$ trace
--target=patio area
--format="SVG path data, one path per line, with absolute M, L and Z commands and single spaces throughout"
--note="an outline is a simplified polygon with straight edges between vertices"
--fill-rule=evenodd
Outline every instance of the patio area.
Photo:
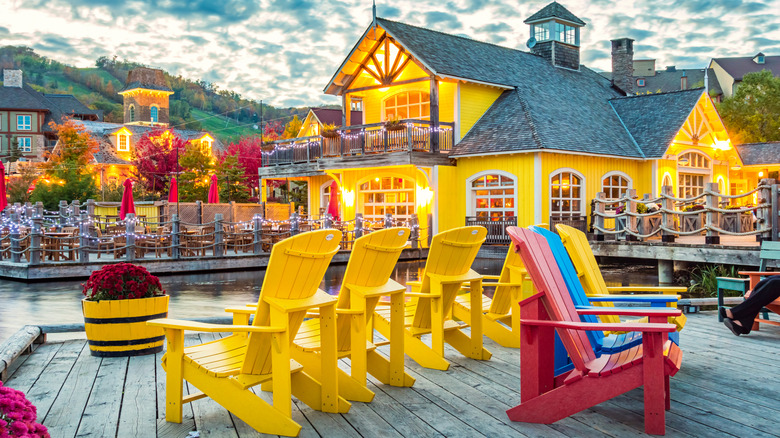
M 294 400 L 293 419 L 302 425 L 301 437 L 332 436 L 465 436 L 580 436 L 643 436 L 643 392 L 638 389 L 551 425 L 543 425 L 509 422 L 504 411 L 519 403 L 519 354 L 517 350 L 502 348 L 485 337 L 485 346 L 493 352 L 493 359 L 483 362 L 464 358 L 450 348 L 445 355 L 453 364 L 447 372 L 424 369 L 407 358 L 406 365 L 416 382 L 413 388 L 388 387 L 373 380 L 369 386 L 377 395 L 372 403 L 353 403 L 349 414 L 324 414 Z M 11 368 L 7 385 L 25 392 L 38 409 L 39 418 L 49 429 L 52 436 L 185 437 L 191 429 L 199 431 L 201 437 L 252 437 L 260 435 L 212 401 L 205 398 L 185 406 L 185 421 L 179 425 L 164 421 L 165 374 L 160 365 L 161 354 L 128 358 L 97 358 L 90 356 L 85 340 L 48 341 L 30 355 L 20 357 Z M 684 357 L 682 369 L 671 381 L 672 410 L 667 414 L 667 436 L 750 436 L 755 437 L 780 436 L 776 423 L 780 413 L 777 397 L 780 387 L 775 370 L 780 357 L 777 347 L 780 328 L 767 326 L 745 337 L 736 338 L 718 321 L 714 312 L 692 314 L 680 338 Z M 184 342 L 192 344 L 214 339 L 212 334 L 192 334 Z M 271 397 L 257 387 L 256 392 L 270 401 Z

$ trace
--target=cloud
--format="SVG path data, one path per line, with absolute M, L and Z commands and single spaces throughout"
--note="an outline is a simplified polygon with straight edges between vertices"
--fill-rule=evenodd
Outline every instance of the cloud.
M 0 26 L 0 35 L 6 35 L 10 34 L 10 32 L 8 28 Z
M 455 15 L 443 12 L 435 11 L 424 13 L 424 19 L 426 27 L 437 29 L 447 29 L 451 32 L 458 29 L 462 28 L 462 24 Z

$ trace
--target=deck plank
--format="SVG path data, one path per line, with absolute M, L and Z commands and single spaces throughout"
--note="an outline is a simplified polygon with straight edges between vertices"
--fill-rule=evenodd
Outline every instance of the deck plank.
M 156 394 L 150 392 L 147 388 L 155 387 L 155 355 L 150 355 L 130 357 L 128 362 L 126 378 L 124 384 L 124 393 L 117 432 L 117 438 L 129 438 L 145 436 L 152 437 L 157 433 L 157 405 Z
M 82 420 L 77 431 L 77 437 L 94 437 L 98 438 L 116 435 L 122 404 L 122 400 L 128 361 L 127 357 L 109 357 L 102 358 L 99 370 L 94 382 L 87 405 L 82 416 Z
M 27 393 L 28 398 L 37 408 L 38 416 L 39 420 L 44 418 L 53 404 L 62 388 L 65 381 L 72 370 L 76 361 L 83 349 L 88 348 L 85 343 L 71 342 L 61 345 L 53 359 L 43 369 L 39 378 Z

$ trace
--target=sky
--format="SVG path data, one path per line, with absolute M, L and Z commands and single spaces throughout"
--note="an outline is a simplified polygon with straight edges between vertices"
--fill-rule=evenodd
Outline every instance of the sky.
M 277 106 L 299 106 L 340 103 L 337 97 L 323 95 L 323 89 L 372 20 L 371 0 L 0 0 L 0 45 L 27 45 L 42 55 L 78 67 L 90 67 L 100 55 L 132 60 L 195 80 L 201 79 L 238 93 L 247 98 L 264 101 Z M 634 37 L 635 59 L 657 59 L 656 67 L 704 68 L 711 58 L 753 55 L 761 51 L 768 55 L 780 55 L 780 0 L 562 0 L 562 4 L 587 24 L 581 31 L 582 63 L 597 70 L 610 70 L 610 38 Z M 523 20 L 546 5 L 549 1 L 487 0 L 377 0 L 377 16 L 526 51 L 529 29 Z

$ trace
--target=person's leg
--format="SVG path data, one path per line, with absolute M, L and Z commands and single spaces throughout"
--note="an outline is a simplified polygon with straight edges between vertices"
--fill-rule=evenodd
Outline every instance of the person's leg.
M 744 329 L 744 333 L 749 333 L 755 319 L 758 314 L 763 307 L 779 298 L 780 298 L 780 276 L 772 276 L 764 279 L 759 282 L 746 300 L 738 305 L 730 309 L 731 318 L 739 322 Z

